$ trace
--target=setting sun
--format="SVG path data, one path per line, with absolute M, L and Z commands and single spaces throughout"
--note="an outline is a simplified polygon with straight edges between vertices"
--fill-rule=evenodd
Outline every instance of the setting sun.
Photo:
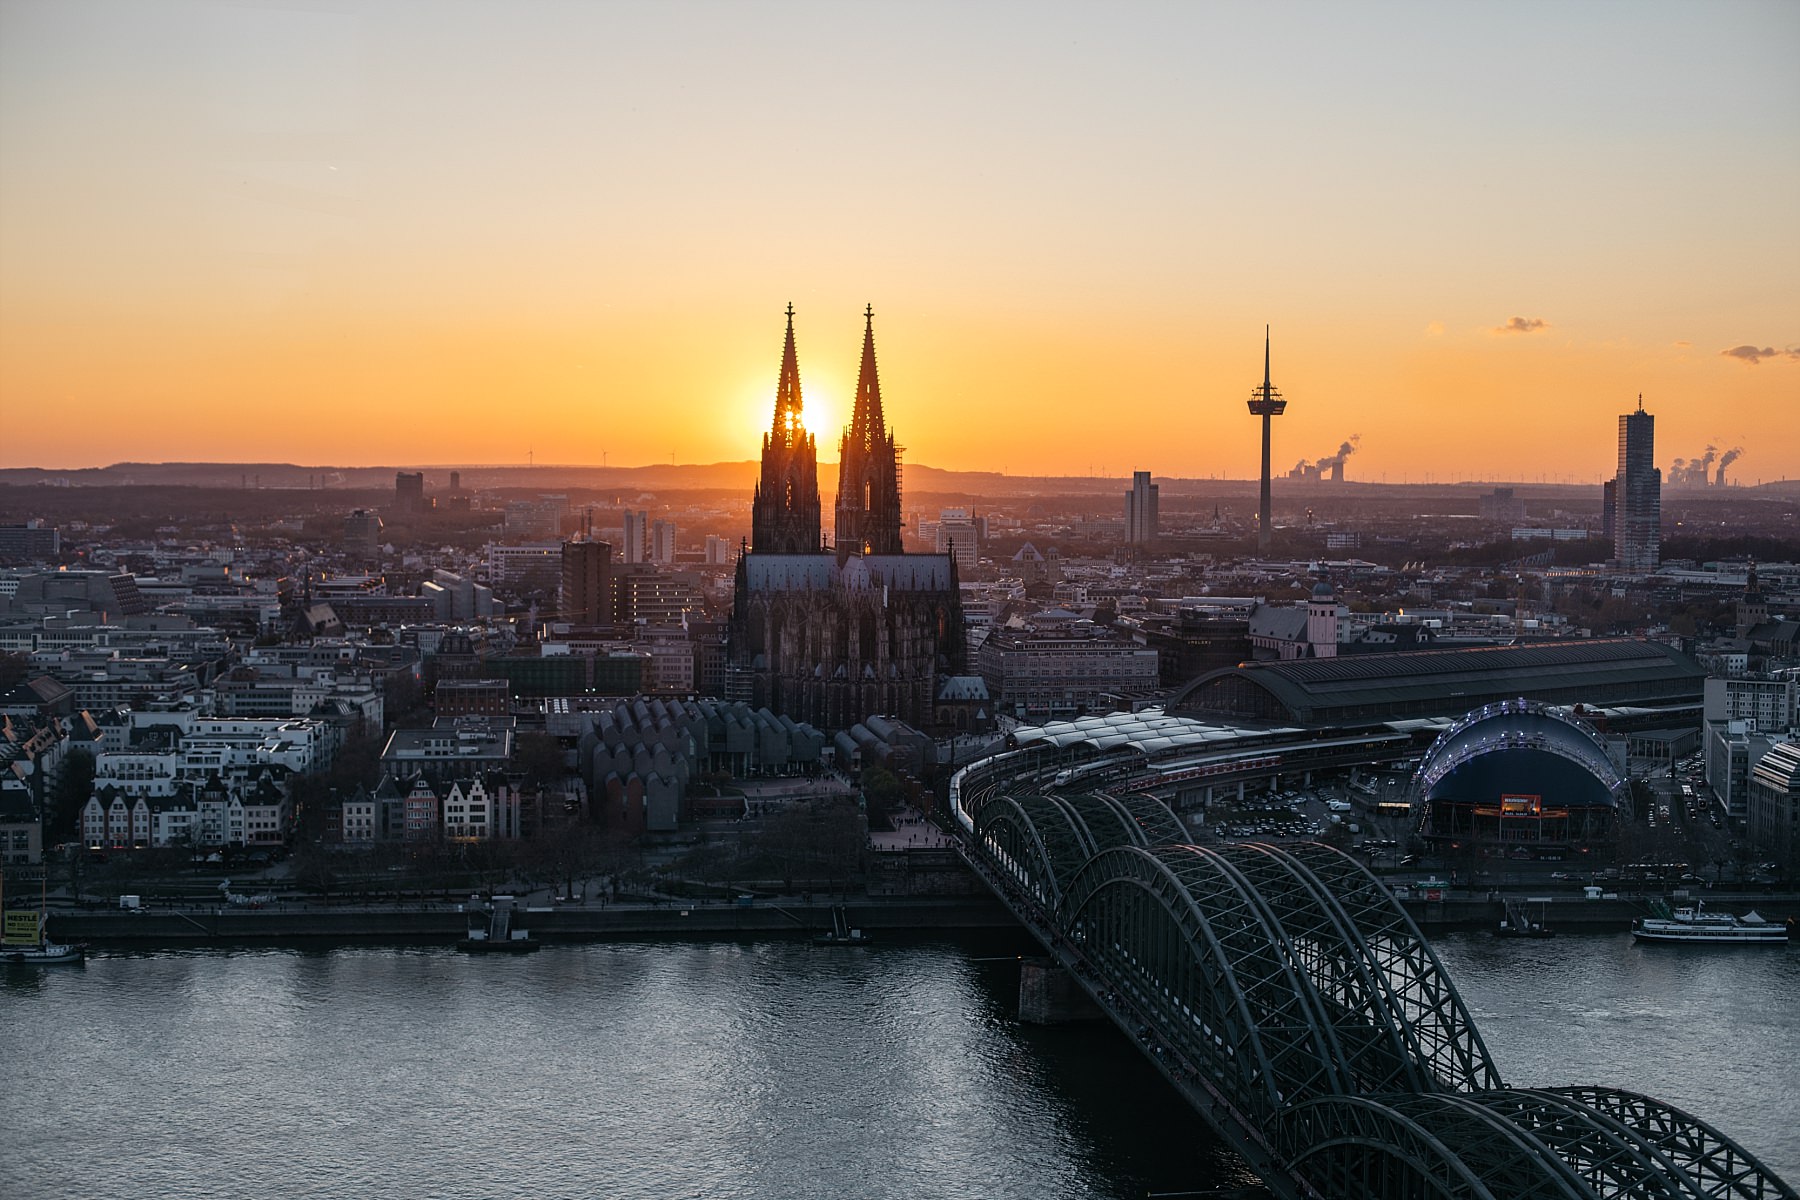
M 814 438 L 822 457 L 834 459 L 845 418 L 834 396 L 828 390 L 815 386 L 806 379 L 805 365 L 802 361 L 803 401 L 800 425 Z M 740 393 L 742 397 L 734 406 L 741 415 L 739 423 L 745 435 L 737 441 L 736 446 L 754 446 L 770 430 L 774 406 L 775 370 L 770 370 L 768 377 L 750 384 Z
M 1361 12 L 1235 5 L 1145 6 L 1134 21 L 1097 21 L 1076 5 L 1027 24 L 971 19 L 963 60 L 922 95 L 912 70 L 841 62 L 837 45 L 883 46 L 906 64 L 938 51 L 902 5 L 836 8 L 830 21 L 707 5 L 443 5 L 430 54 L 417 53 L 414 6 L 387 2 L 291 7 L 133 3 L 0 4 L 0 146 L 9 184 L 0 213 L 0 406 L 10 417 L 0 465 L 269 458 L 368 465 L 528 459 L 602 464 L 749 461 L 772 424 L 786 305 L 793 304 L 805 426 L 831 461 L 853 404 L 866 305 L 875 304 L 889 417 L 916 464 L 950 469 L 1246 478 L 1257 473 L 1260 431 L 1241 409 L 1273 324 L 1273 380 L 1293 402 L 1274 438 L 1277 457 L 1314 462 L 1360 432 L 1348 478 L 1599 479 L 1613 467 L 1608 432 L 1626 400 L 1656 407 L 1662 463 L 1744 445 L 1733 478 L 1749 485 L 1800 474 L 1800 434 L 1787 412 L 1800 370 L 1800 240 L 1781 235 L 1800 196 L 1792 112 L 1796 6 L 1741 4 L 1697 22 L 1686 7 L 1588 8 L 1562 15 L 1552 41 L 1488 44 L 1504 6 L 1470 6 L 1421 24 L 1402 6 Z M 1273 45 L 1298 69 L 1283 100 L 1224 123 L 1202 120 L 1261 84 L 1256 57 L 1229 53 L 1195 71 L 1172 48 Z M 1521 142 L 1513 98 L 1521 78 L 1567 79 L 1564 115 Z M 697 13 L 737 50 L 718 62 L 685 49 Z M 770 70 L 814 96 L 858 95 L 855 105 L 802 105 L 765 82 Z M 1475 438 L 1445 428 L 1448 414 L 1506 413 Z M 274 440 L 246 411 L 307 413 Z M 1271 189 L 1218 186 L 1281 165 Z M 1631 66 L 1660 54 L 1681 68 L 1652 77 Z M 1446 54 L 1404 50 L 1428 30 Z M 1568 79 L 1563 55 L 1594 68 Z
M 817 388 L 807 387 L 804 393 L 804 405 L 801 415 L 802 426 L 812 435 L 822 448 L 829 442 L 835 454 L 835 445 L 842 432 L 842 424 L 838 416 L 838 406 L 830 395 Z

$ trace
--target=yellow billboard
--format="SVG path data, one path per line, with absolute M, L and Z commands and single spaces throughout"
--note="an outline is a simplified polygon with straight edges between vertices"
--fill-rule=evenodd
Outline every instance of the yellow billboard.
M 24 909 L 5 912 L 3 934 L 0 939 L 5 945 L 36 945 L 39 940 L 40 913 Z

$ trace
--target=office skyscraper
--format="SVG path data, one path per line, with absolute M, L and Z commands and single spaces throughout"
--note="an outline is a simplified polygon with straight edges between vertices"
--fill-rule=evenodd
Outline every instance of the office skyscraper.
M 626 510 L 623 515 L 623 551 L 621 561 L 628 564 L 637 564 L 649 561 L 650 546 L 650 526 L 647 512 Z
M 675 561 L 676 523 L 672 520 L 658 520 L 652 523 L 646 561 L 671 566 Z
M 399 512 L 420 512 L 426 508 L 424 492 L 424 474 L 420 472 L 396 472 L 395 507 Z
M 1158 485 L 1151 482 L 1151 472 L 1138 470 L 1133 476 L 1133 486 L 1125 496 L 1125 513 L 1127 542 L 1131 544 L 1148 544 L 1156 539 L 1158 531 Z
M 566 541 L 561 546 L 561 614 L 564 620 L 583 625 L 604 625 L 612 622 L 613 596 L 611 561 L 611 547 L 607 542 L 587 541 Z
M 1654 572 L 1660 562 L 1660 471 L 1654 464 L 1654 416 L 1643 410 L 1641 394 L 1637 411 L 1619 417 L 1617 474 L 1614 483 L 1614 518 L 1615 558 L 1622 570 L 1634 573 Z

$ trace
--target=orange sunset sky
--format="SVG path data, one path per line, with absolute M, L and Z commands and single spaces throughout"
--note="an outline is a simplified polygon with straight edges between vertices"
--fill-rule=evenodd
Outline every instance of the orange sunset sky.
M 1617 419 L 1641 393 L 1657 419 L 1657 462 L 1741 444 L 1740 482 L 1800 475 L 1800 3 L 1007 4 L 0 0 L 0 465 L 69 467 L 125 460 L 206 459 L 372 464 L 712 462 L 753 458 L 769 416 L 786 304 L 792 301 L 810 421 L 829 460 L 855 383 L 864 303 L 873 303 L 887 410 L 912 463 L 1023 474 L 1253 475 L 1259 429 L 1244 407 L 1272 323 L 1275 381 L 1292 403 L 1275 428 L 1278 471 L 1362 435 L 1351 478 L 1601 479 L 1612 472 Z

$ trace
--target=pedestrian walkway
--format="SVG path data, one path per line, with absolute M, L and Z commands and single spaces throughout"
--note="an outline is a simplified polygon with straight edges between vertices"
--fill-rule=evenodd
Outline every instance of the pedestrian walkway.
M 948 849 L 954 845 L 954 840 L 912 808 L 897 811 L 893 818 L 894 829 L 887 831 L 870 831 L 870 847 L 877 852 L 890 852 L 914 849 Z

